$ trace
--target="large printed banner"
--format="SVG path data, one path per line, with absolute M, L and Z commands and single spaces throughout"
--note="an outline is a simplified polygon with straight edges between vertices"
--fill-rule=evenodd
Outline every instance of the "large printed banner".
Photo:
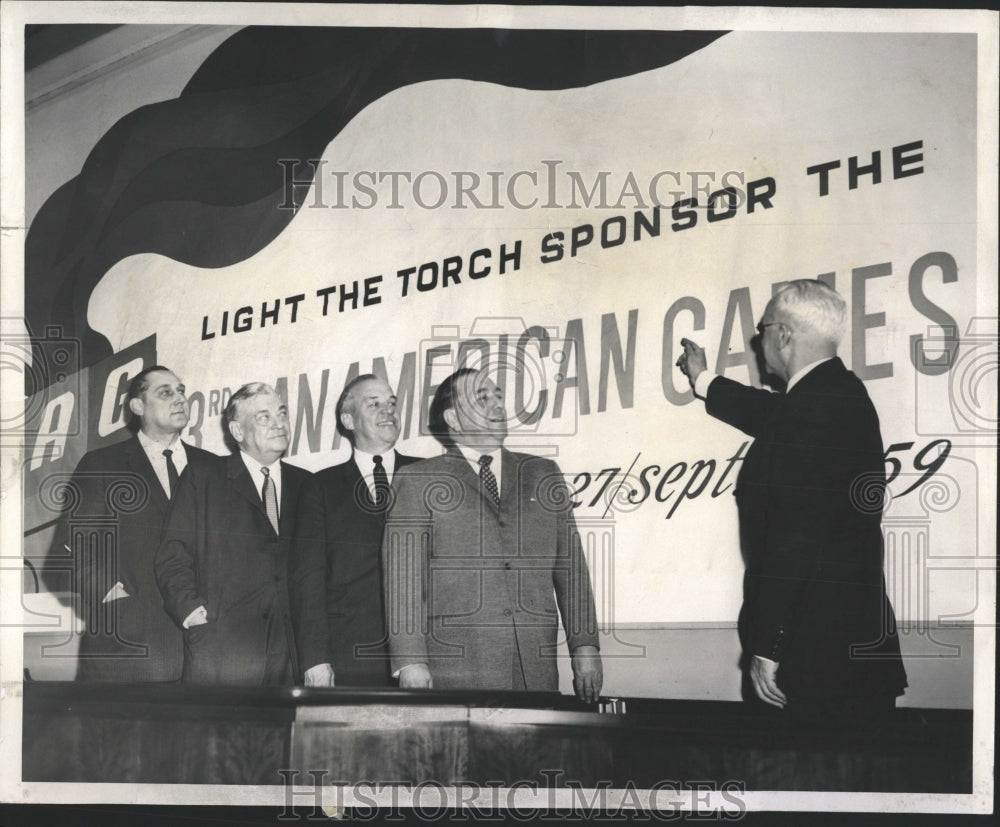
M 744 573 L 732 489 L 751 438 L 709 417 L 675 365 L 684 336 L 707 348 L 711 370 L 742 382 L 765 387 L 754 336 L 769 297 L 789 279 L 821 278 L 847 300 L 850 324 L 839 355 L 865 383 L 880 416 L 891 490 L 885 512 L 887 585 L 901 622 L 992 624 L 992 512 L 996 489 L 996 257 L 978 198 L 996 168 L 982 168 L 979 73 L 983 41 L 973 30 L 815 31 L 778 26 L 754 30 L 729 25 L 587 24 L 558 16 L 510 26 L 247 26 L 188 65 L 176 96 L 143 98 L 103 130 L 74 175 L 38 201 L 25 244 L 24 320 L 38 342 L 34 376 L 53 377 L 44 330 L 70 345 L 81 368 L 28 388 L 29 425 L 23 448 L 24 533 L 44 537 L 56 516 L 42 489 L 54 472 L 68 472 L 85 450 L 125 436 L 121 401 L 129 377 L 152 363 L 168 365 L 188 387 L 192 413 L 185 440 L 223 454 L 221 414 L 230 394 L 247 381 L 266 381 L 284 394 L 293 419 L 289 461 L 313 471 L 347 459 L 351 448 L 336 431 L 334 406 L 345 381 L 370 371 L 386 378 L 398 394 L 404 453 L 431 457 L 442 450 L 426 429 L 428 404 L 441 380 L 459 366 L 487 367 L 503 391 L 512 426 L 506 446 L 555 458 L 566 476 L 585 543 L 602 623 L 627 642 L 629 627 L 736 622 Z
M 969 556 L 963 536 L 975 521 L 977 474 L 963 438 L 986 422 L 957 373 L 982 344 L 976 252 L 975 36 L 857 34 L 286 29 L 247 28 L 226 41 L 200 67 L 179 98 L 143 108 L 120 120 L 96 146 L 77 178 L 45 202 L 28 236 L 28 311 L 78 333 L 86 360 L 156 337 L 155 359 L 177 371 L 191 390 L 190 442 L 224 453 L 220 415 L 230 393 L 247 381 L 264 380 L 282 389 L 293 413 L 292 461 L 315 471 L 350 455 L 335 426 L 334 403 L 345 382 L 360 372 L 386 376 L 400 398 L 403 451 L 429 456 L 441 450 L 426 430 L 427 406 L 439 381 L 460 365 L 488 366 L 504 390 L 513 427 L 508 445 L 555 456 L 569 479 L 580 522 L 614 541 L 595 549 L 604 623 L 731 621 L 738 610 L 742 568 L 731 493 L 749 438 L 707 417 L 674 363 L 685 335 L 707 347 L 717 373 L 761 385 L 754 329 L 773 290 L 792 278 L 821 277 L 850 301 L 850 330 L 841 355 L 874 396 L 895 470 L 893 511 L 929 523 L 933 556 Z M 965 616 L 976 607 L 977 570 L 970 566 L 904 601 L 902 620 Z M 121 426 L 123 384 L 149 360 L 132 358 L 109 372 L 97 436 Z M 28 488 L 44 477 L 65 412 L 59 397 L 42 414 L 41 438 L 32 446 Z M 914 555 L 894 561 L 897 586 L 925 561 Z M 342 109 L 344 72 L 367 105 Z M 86 220 L 67 222 L 64 204 L 87 203 Z M 929 63 L 946 69 L 929 87 L 920 69 Z M 438 65 L 443 44 L 457 44 L 449 66 Z M 67 439 L 60 455 L 79 457 L 78 440 Z M 396 70 L 376 84 L 370 66 Z M 272 61 L 242 60 L 262 50 Z M 411 74 L 395 66 L 402 50 Z

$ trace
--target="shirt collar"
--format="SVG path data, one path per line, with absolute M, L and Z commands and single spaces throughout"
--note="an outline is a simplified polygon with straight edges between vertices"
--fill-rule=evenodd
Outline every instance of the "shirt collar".
M 820 364 L 831 360 L 836 357 L 827 357 L 808 364 L 795 373 L 788 381 L 785 391 L 787 393 L 807 374 Z
M 471 465 L 478 470 L 479 466 L 479 460 L 481 456 L 490 456 L 494 458 L 490 468 L 496 469 L 500 462 L 501 450 L 499 447 L 492 451 L 488 452 L 484 452 L 472 447 L 457 443 L 454 444 Z
M 281 469 L 281 460 L 280 458 L 270 465 L 266 466 L 262 463 L 249 456 L 250 455 L 241 449 L 239 453 L 248 470 L 255 481 L 259 481 L 261 474 L 260 468 L 264 467 L 268 467 L 270 474 L 273 478 L 280 475 Z
M 363 476 L 368 477 L 373 473 L 375 455 L 354 447 L 353 457 L 356 464 Z M 395 450 L 391 448 L 382 453 L 378 454 L 382 459 L 382 464 L 386 471 L 387 475 L 391 478 L 393 474 L 395 465 Z
M 168 449 L 183 452 L 183 444 L 179 438 L 179 434 L 175 434 L 172 442 L 168 445 L 164 445 L 154 440 L 140 429 L 137 433 L 137 437 L 143 449 L 149 454 L 162 454 L 163 450 Z

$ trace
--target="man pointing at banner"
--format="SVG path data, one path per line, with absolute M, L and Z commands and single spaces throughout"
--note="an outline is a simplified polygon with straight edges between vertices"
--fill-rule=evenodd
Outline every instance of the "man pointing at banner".
M 880 520 L 885 477 L 879 419 L 862 382 L 835 355 L 845 329 L 846 303 L 833 289 L 814 279 L 792 281 L 771 299 L 757 328 L 766 370 L 787 385 L 783 395 L 748 387 L 709 372 L 704 349 L 682 338 L 683 353 L 677 363 L 710 414 L 756 438 L 746 456 L 735 490 L 746 569 L 739 629 L 744 655 L 745 675 L 758 699 L 800 720 L 875 719 L 888 714 L 906 685 L 892 608 L 885 591 Z
M 406 466 L 396 475 L 396 498 L 383 539 L 389 643 L 392 666 L 401 688 L 449 688 L 557 691 L 557 617 L 561 615 L 571 657 L 574 691 L 582 701 L 597 702 L 603 679 L 593 595 L 560 470 L 550 459 L 506 450 L 507 416 L 500 389 L 483 373 L 463 368 L 441 383 L 430 406 L 430 429 L 447 448 L 443 455 Z

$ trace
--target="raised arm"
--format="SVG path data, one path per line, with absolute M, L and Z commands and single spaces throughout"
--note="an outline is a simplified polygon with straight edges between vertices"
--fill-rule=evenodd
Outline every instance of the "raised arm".
M 751 437 L 758 437 L 777 403 L 778 396 L 767 391 L 746 386 L 729 379 L 708 373 L 706 351 L 689 339 L 684 338 L 680 340 L 684 351 L 675 363 L 689 380 L 694 391 L 705 399 L 706 411 L 711 415 L 739 429 Z

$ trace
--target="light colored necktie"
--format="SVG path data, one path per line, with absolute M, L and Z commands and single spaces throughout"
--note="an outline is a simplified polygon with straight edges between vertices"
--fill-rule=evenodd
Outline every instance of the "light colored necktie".
M 479 458 L 480 470 L 480 478 L 484 487 L 491 496 L 495 504 L 499 509 L 500 501 L 500 496 L 497 484 L 496 478 L 490 467 L 493 457 L 489 455 L 483 455 Z
M 265 477 L 262 490 L 262 497 L 266 513 L 276 534 L 279 533 L 279 528 L 278 507 L 275 484 L 270 475 L 270 469 L 262 466 L 261 471 Z

